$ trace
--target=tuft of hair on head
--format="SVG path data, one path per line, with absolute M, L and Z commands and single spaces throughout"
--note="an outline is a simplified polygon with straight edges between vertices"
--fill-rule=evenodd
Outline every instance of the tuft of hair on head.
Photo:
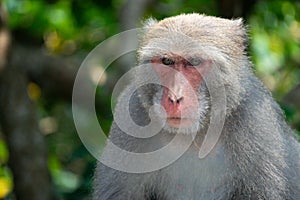
M 159 22 L 155 19 L 151 17 L 147 19 L 143 22 L 143 27 L 147 30 L 153 26 L 155 24 Z

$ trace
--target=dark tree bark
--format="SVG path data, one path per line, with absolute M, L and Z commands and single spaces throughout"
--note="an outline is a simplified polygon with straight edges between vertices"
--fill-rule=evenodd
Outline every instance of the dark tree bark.
M 221 16 L 226 18 L 241 17 L 246 18 L 253 7 L 257 1 L 258 0 L 220 0 L 219 3 L 219 11 Z
M 152 4 L 154 4 L 156 0 L 145 0 L 141 1 L 131 0 L 127 0 L 120 10 L 120 18 L 121 26 L 122 30 L 126 30 L 130 29 L 135 28 L 138 26 L 141 21 L 146 9 Z
M 2 5 L 0 2 L 0 74 L 3 69 L 7 60 L 8 51 L 10 44 L 11 38 L 10 40 L 10 35 L 7 28 L 7 20 L 6 11 L 5 13 Z
M 37 83 L 42 89 L 42 93 L 46 98 L 55 99 L 61 99 L 66 101 L 71 102 L 72 92 L 73 86 L 77 71 L 79 67 L 80 62 L 75 60 L 52 56 L 48 54 L 44 48 L 18 44 L 13 46 L 11 57 L 11 61 L 12 65 L 18 66 L 24 70 L 30 81 Z
M 26 199 L 35 200 L 46 200 L 55 199 L 53 194 L 50 175 L 48 170 L 47 161 L 46 148 L 44 138 L 40 133 L 38 128 L 35 110 L 33 104 L 29 98 L 27 92 L 27 87 L 28 81 L 25 73 L 22 69 L 11 63 L 11 57 L 9 52 L 12 52 L 10 48 L 10 34 L 6 27 L 6 18 L 3 10 L 0 6 L 0 48 L 1 46 L 0 55 L 0 70 L 0 125 L 8 146 L 9 154 L 9 166 L 13 172 L 14 186 L 14 191 L 15 195 L 18 200 Z
M 43 135 L 39 132 L 34 105 L 29 98 L 27 92 L 27 87 L 28 81 L 24 71 L 8 62 L 0 75 L 0 123 L 8 145 L 9 153 L 9 165 L 12 170 L 14 179 L 14 189 L 17 199 L 46 200 L 54 199 L 50 177 L 47 164 L 46 146 Z

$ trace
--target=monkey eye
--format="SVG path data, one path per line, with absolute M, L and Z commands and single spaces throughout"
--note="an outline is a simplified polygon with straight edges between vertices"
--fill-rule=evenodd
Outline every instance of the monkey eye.
M 164 56 L 161 60 L 164 65 L 174 65 L 175 63 L 175 61 L 173 59 L 165 57 Z
M 201 64 L 202 60 L 198 58 L 192 58 L 188 61 L 187 65 L 190 66 L 197 66 Z

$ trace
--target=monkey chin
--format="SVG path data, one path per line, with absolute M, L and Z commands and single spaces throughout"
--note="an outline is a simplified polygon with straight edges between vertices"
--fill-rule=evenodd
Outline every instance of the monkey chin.
M 200 128 L 199 120 L 191 118 L 184 118 L 172 117 L 168 117 L 166 121 L 166 123 L 165 130 L 166 130 L 171 133 L 176 134 L 186 134 L 197 133 L 201 127 Z
M 196 120 L 194 119 L 184 118 L 174 117 L 171 117 L 167 118 L 167 124 L 172 127 L 175 128 L 188 128 L 192 126 L 196 123 Z

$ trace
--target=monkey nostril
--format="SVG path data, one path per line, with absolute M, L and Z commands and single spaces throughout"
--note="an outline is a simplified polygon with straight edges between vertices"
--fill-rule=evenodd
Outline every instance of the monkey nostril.
M 176 102 L 178 104 L 182 101 L 183 97 L 181 97 L 177 99 Z
M 169 97 L 169 99 L 170 103 L 174 105 L 175 104 L 180 104 L 183 99 L 183 97 L 178 98 L 174 97 Z

